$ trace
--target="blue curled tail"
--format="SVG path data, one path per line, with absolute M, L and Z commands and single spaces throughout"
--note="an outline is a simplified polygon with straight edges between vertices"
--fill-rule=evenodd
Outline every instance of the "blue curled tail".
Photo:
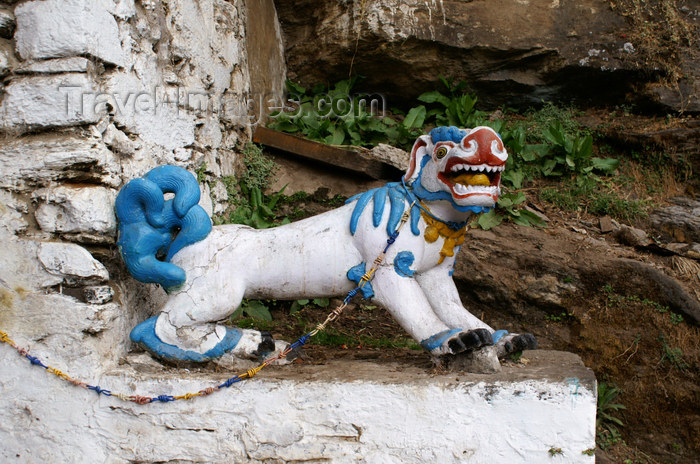
M 118 223 L 118 248 L 127 268 L 133 277 L 141 282 L 161 284 L 167 290 L 183 284 L 186 278 L 185 271 L 168 262 L 181 249 L 205 238 L 212 229 L 211 221 L 204 209 L 198 205 L 200 194 L 199 186 L 194 176 L 181 167 L 167 165 L 158 167 L 152 170 L 143 177 L 128 182 L 120 191 L 116 199 L 115 206 Z M 174 198 L 167 200 L 163 199 L 166 192 L 175 194 Z

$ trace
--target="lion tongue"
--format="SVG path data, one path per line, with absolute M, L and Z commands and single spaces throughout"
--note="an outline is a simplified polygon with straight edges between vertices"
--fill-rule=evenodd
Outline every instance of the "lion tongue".
M 487 175 L 483 174 L 475 174 L 463 173 L 457 176 L 456 176 L 451 179 L 453 183 L 458 183 L 464 185 L 470 185 L 489 186 L 491 182 Z

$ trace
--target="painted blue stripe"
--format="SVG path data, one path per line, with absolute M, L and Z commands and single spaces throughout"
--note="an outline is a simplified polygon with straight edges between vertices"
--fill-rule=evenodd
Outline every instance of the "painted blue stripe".
M 415 203 L 411 208 L 411 230 L 413 234 L 417 236 L 420 235 L 419 223 L 421 216 L 420 211 L 420 207 Z
M 499 330 L 492 333 L 493 344 L 497 343 L 501 338 L 509 333 L 507 330 Z
M 390 237 L 396 229 L 399 223 L 405 207 L 405 195 L 397 189 L 393 188 L 389 190 L 389 197 L 391 206 L 390 209 L 390 216 L 387 225 L 387 233 Z
M 404 277 L 411 277 L 416 272 L 410 268 L 410 266 L 415 260 L 413 253 L 409 251 L 400 251 L 396 256 L 394 260 L 394 267 L 395 271 L 399 276 Z
M 442 346 L 444 342 L 448 339 L 453 335 L 462 331 L 462 329 L 449 329 L 438 333 L 420 342 L 421 346 L 427 351 L 431 351 Z
M 356 232 L 359 220 L 365 208 L 369 202 L 373 197 L 373 190 L 361 193 L 358 199 L 352 214 L 350 224 L 350 229 L 352 236 Z
M 348 270 L 347 275 L 348 279 L 355 283 L 358 286 L 362 277 L 366 271 L 366 262 L 362 262 Z M 375 295 L 373 289 L 371 282 L 366 282 L 363 287 L 359 288 L 362 292 L 365 299 L 371 298 Z
M 373 197 L 374 206 L 373 213 L 373 223 L 374 227 L 378 227 L 380 224 L 383 216 L 387 195 L 389 189 L 386 187 L 376 188 Z

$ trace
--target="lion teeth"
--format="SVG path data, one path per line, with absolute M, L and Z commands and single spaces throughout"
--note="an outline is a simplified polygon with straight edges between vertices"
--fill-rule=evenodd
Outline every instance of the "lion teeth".
M 458 195 L 475 194 L 475 193 L 484 194 L 496 195 L 500 194 L 500 188 L 497 186 L 486 186 L 470 185 L 454 184 L 453 189 L 454 193 Z
M 502 172 L 506 166 L 492 166 L 484 164 L 480 165 L 456 164 L 449 169 L 452 172 L 466 171 L 481 172 Z

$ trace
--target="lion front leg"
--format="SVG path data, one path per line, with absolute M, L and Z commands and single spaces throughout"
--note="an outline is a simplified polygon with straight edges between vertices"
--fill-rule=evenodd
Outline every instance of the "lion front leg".
M 417 280 L 437 317 L 452 329 L 462 329 L 473 330 L 480 329 L 488 331 L 495 347 L 499 359 L 513 352 L 537 348 L 537 342 L 534 336 L 528 333 L 524 334 L 509 333 L 504 330 L 495 330 L 472 314 L 463 306 L 457 289 L 449 273 L 454 259 L 423 273 L 415 275 Z
M 493 344 L 490 332 L 483 328 L 464 329 L 452 328 L 445 324 L 434 312 L 429 301 L 417 281 L 413 278 L 399 275 L 391 266 L 383 266 L 378 269 L 372 282 L 375 295 L 374 299 L 388 310 L 399 324 L 425 349 L 435 356 L 450 354 L 456 354 L 477 349 L 483 346 Z

